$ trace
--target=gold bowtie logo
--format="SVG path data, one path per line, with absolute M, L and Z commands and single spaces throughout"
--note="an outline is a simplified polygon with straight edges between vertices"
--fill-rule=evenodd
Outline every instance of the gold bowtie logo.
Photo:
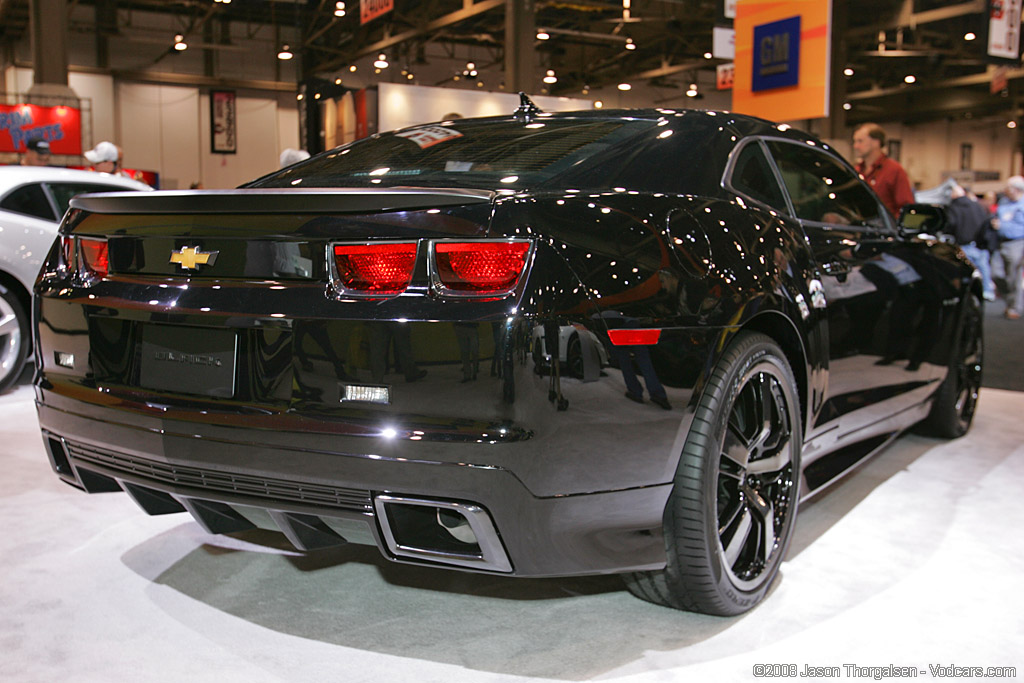
M 175 263 L 188 270 L 196 270 L 199 265 L 214 265 L 217 256 L 219 252 L 215 251 L 209 252 L 200 251 L 199 247 L 183 247 L 178 251 L 172 251 L 170 258 L 170 263 Z

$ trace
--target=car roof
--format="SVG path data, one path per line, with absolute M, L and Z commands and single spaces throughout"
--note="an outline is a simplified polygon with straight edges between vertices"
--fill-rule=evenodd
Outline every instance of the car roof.
M 95 184 L 119 187 L 128 190 L 136 190 L 143 191 L 152 189 L 148 185 L 131 179 L 109 174 L 82 170 L 48 166 L 43 167 L 33 166 L 10 165 L 0 167 L 0 194 L 12 188 L 30 182 L 70 182 Z

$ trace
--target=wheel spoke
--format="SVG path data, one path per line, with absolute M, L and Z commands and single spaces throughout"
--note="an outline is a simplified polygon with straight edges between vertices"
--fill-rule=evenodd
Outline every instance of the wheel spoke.
M 791 442 L 788 437 L 777 446 L 774 454 L 768 457 L 750 461 L 747 466 L 747 472 L 751 474 L 763 475 L 780 471 L 791 462 Z
M 5 336 L 19 331 L 19 327 L 17 319 L 14 313 L 11 313 L 0 318 L 0 336 Z
M 763 497 L 758 491 L 752 495 L 748 494 L 749 508 L 754 517 L 761 532 L 761 537 L 758 550 L 761 560 L 766 564 L 775 545 L 774 505 L 770 498 Z
M 731 510 L 727 511 L 725 520 L 720 520 L 719 531 L 720 537 L 733 525 L 740 513 L 744 511 L 746 506 L 743 499 L 741 498 L 736 501 Z
M 746 544 L 753 526 L 753 522 L 749 510 L 744 507 L 742 515 L 728 543 L 723 549 L 727 566 L 733 567 Z
M 742 435 L 730 421 L 727 427 L 722 452 L 723 456 L 737 465 L 741 470 L 747 467 L 750 455 L 750 450 Z

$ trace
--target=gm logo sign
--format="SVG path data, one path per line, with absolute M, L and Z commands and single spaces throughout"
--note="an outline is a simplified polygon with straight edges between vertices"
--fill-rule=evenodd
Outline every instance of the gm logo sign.
M 754 27 L 752 91 L 755 92 L 798 85 L 799 79 L 799 61 L 801 26 L 801 16 L 790 18 Z

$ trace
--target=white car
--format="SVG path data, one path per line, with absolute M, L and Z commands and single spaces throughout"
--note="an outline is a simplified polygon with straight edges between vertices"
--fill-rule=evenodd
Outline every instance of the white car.
M 56 237 L 58 225 L 72 197 L 82 193 L 121 191 L 144 191 L 153 189 L 143 183 L 113 175 L 54 167 L 0 166 L 0 392 L 17 381 L 28 355 L 30 335 L 31 290 L 38 272 Z

